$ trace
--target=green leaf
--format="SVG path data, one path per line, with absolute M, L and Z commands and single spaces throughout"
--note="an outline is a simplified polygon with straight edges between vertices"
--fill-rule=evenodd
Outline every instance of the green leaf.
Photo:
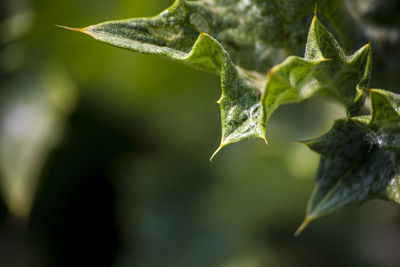
M 347 55 L 334 37 L 321 23 L 315 13 L 307 36 L 306 31 L 313 5 L 317 2 L 322 15 L 339 36 L 343 35 L 338 22 L 343 16 L 342 9 L 343 1 L 243 0 L 201 0 L 196 1 L 176 0 L 172 6 L 155 17 L 106 22 L 80 29 L 68 28 L 87 34 L 104 43 L 142 53 L 160 55 L 221 76 L 222 95 L 218 102 L 221 110 L 222 132 L 221 144 L 213 156 L 223 147 L 231 143 L 257 137 L 265 139 L 267 123 L 273 113 L 280 105 L 302 101 L 316 95 L 324 95 L 339 101 L 347 108 L 347 118 L 336 121 L 330 132 L 319 138 L 305 143 L 313 150 L 321 154 L 321 161 L 317 175 L 317 184 L 308 206 L 306 218 L 296 234 L 300 233 L 310 221 L 348 205 L 361 203 L 374 198 L 388 199 L 400 203 L 400 121 L 399 117 L 400 97 L 384 91 L 368 89 L 371 69 L 371 46 L 367 44 L 351 55 Z M 372 99 L 372 116 L 361 116 L 367 90 Z M 304 58 L 297 56 L 307 39 Z
M 309 17 L 316 2 L 310 0 L 301 2 L 289 0 L 281 1 L 240 1 L 216 0 L 194 1 L 177 0 L 170 8 L 155 17 L 106 22 L 80 29 L 69 28 L 89 35 L 102 42 L 141 53 L 160 55 L 221 76 L 222 93 L 219 102 L 221 110 L 222 132 L 221 144 L 216 152 L 228 144 L 251 138 L 259 137 L 265 140 L 266 124 L 273 112 L 282 104 L 301 101 L 317 93 L 321 93 L 333 96 L 349 107 L 357 93 L 357 86 L 368 80 L 370 56 L 369 44 L 349 57 L 345 55 L 335 39 L 319 22 L 315 15 L 309 32 L 305 59 L 294 56 L 289 57 L 280 64 L 270 69 L 274 65 L 290 54 L 296 54 L 302 48 L 307 37 L 306 31 Z M 318 1 L 321 12 L 334 24 L 335 19 L 334 13 L 340 13 L 343 1 Z
M 390 200 L 400 204 L 400 96 L 386 91 L 373 89 L 369 90 L 371 98 L 372 115 L 355 117 L 344 120 L 338 120 L 327 134 L 317 139 L 305 142 L 308 147 L 322 155 L 317 175 L 317 183 L 308 205 L 305 222 L 299 229 L 298 234 L 312 220 L 335 211 L 343 207 L 354 204 L 360 204 L 375 198 Z
M 172 6 L 155 17 L 110 21 L 80 29 L 73 29 L 92 36 L 100 41 L 119 47 L 129 49 L 137 52 L 161 55 L 180 61 L 193 47 L 200 33 L 206 33 L 218 41 L 229 54 L 235 64 L 244 69 L 266 74 L 271 67 L 279 63 L 291 54 L 302 54 L 306 40 L 309 19 L 315 4 L 315 0 L 307 0 L 300 3 L 292 0 L 276 1 L 264 1 L 246 0 L 242 1 L 230 0 L 208 0 L 196 1 L 176 0 Z M 341 13 L 342 1 L 334 1 L 322 0 L 318 1 L 321 14 L 332 17 L 332 14 Z
M 359 112 L 360 108 L 364 101 L 363 89 L 367 88 L 370 76 L 371 60 L 371 49 L 369 43 L 350 56 L 345 55 L 342 49 L 332 34 L 328 32 L 315 15 L 309 31 L 305 54 L 305 58 L 294 57 L 290 57 L 281 64 L 271 69 L 267 77 L 266 88 L 262 99 L 264 107 L 263 119 L 263 123 L 266 123 L 272 114 L 281 104 L 288 103 L 298 102 L 308 98 L 316 94 L 321 94 L 326 95 L 339 101 L 345 105 L 348 109 L 349 114 L 354 114 Z
M 357 94 L 355 90 L 356 86 L 358 89 L 367 88 L 370 76 L 371 60 L 371 51 L 369 43 L 350 56 L 347 56 L 331 33 L 322 25 L 316 17 L 314 17 L 309 31 L 305 54 L 305 59 L 329 59 L 321 68 L 314 72 L 314 76 L 322 86 L 325 91 L 338 100 L 349 106 L 353 101 Z

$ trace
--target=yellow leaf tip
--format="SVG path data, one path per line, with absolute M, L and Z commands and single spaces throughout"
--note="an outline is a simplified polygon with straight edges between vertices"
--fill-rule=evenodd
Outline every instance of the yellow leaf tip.
M 366 88 L 366 90 L 370 93 L 375 93 L 381 91 L 379 89 L 373 88 Z
M 264 141 L 267 146 L 268 144 L 268 142 L 265 136 L 266 135 L 262 135 L 261 137 Z
M 334 60 L 332 58 L 328 58 L 323 57 L 319 60 L 322 62 L 331 61 Z
M 294 237 L 298 237 L 304 230 L 309 224 L 312 220 L 311 218 L 307 216 L 302 223 L 295 232 L 294 235 Z
M 227 145 L 226 143 L 222 143 L 222 141 L 220 145 L 212 155 L 209 160 L 210 160 L 211 163 L 214 158 L 218 153 L 221 149 Z
M 78 32 L 85 33 L 86 29 L 87 28 L 75 28 L 66 26 L 60 25 L 55 24 L 55 26 L 61 28 L 69 30 Z
M 369 42 L 365 44 L 362 48 L 363 49 L 371 49 L 371 41 L 369 41 Z
M 315 1 L 314 10 L 314 17 L 317 17 L 318 7 L 317 1 L 316 3 Z
M 206 33 L 200 30 L 198 30 L 199 32 L 199 36 L 202 38 L 208 37 L 210 36 Z

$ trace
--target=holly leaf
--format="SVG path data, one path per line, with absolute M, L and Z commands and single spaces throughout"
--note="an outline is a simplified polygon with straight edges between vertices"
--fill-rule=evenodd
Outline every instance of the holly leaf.
M 266 124 L 274 110 L 282 104 L 301 101 L 321 91 L 330 93 L 348 106 L 356 94 L 356 86 L 367 78 L 369 71 L 370 49 L 368 45 L 356 52 L 353 56 L 347 57 L 331 34 L 321 25 L 315 15 L 309 34 L 305 58 L 291 56 L 275 67 L 271 67 L 284 59 L 288 54 L 297 54 L 307 38 L 306 32 L 309 15 L 312 11 L 315 1 L 309 0 L 301 3 L 292 0 L 263 2 L 257 1 L 229 1 L 213 0 L 193 1 L 177 0 L 170 8 L 154 17 L 123 20 L 106 22 L 80 29 L 68 28 L 89 35 L 102 42 L 141 53 L 160 55 L 221 76 L 222 95 L 218 102 L 221 110 L 222 132 L 221 144 L 214 155 L 225 145 L 247 139 L 259 137 L 265 140 Z M 322 1 L 318 1 L 320 10 L 333 24 L 336 20 L 333 14 L 341 12 L 342 1 Z
M 360 116 L 336 121 L 331 130 L 323 136 L 314 140 L 304 142 L 308 147 L 321 155 L 321 160 L 317 174 L 317 183 L 308 205 L 305 221 L 296 233 L 299 234 L 309 222 L 317 218 L 333 212 L 346 206 L 356 204 L 361 204 L 369 200 L 376 198 L 393 201 L 400 204 L 400 95 L 381 90 L 371 89 L 370 93 L 372 108 L 372 116 Z

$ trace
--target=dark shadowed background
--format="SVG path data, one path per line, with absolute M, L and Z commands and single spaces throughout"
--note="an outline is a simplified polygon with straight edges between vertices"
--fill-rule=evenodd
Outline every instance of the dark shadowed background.
M 157 267 L 161 266 L 192 267 L 220 266 L 225 267 L 371 266 L 400 267 L 400 208 L 393 204 L 380 201 L 371 201 L 361 207 L 348 208 L 312 223 L 299 238 L 294 238 L 293 234 L 303 218 L 318 162 L 318 156 L 296 141 L 318 136 L 327 131 L 335 118 L 343 117 L 344 109 L 337 104 L 314 100 L 282 107 L 273 117 L 269 127 L 268 146 L 258 139 L 228 146 L 210 163 L 209 158 L 218 145 L 220 134 L 219 108 L 216 102 L 220 93 L 219 78 L 158 57 L 138 54 L 104 45 L 82 35 L 57 28 L 55 24 L 81 27 L 107 20 L 155 15 L 170 5 L 173 0 L 70 0 L 66 1 L 34 0 L 0 0 L 0 267 L 70 266 Z M 370 38 L 374 51 L 372 85 L 399 92 L 400 74 L 400 1 L 357 0 L 345 4 L 363 36 L 348 49 L 354 51 Z

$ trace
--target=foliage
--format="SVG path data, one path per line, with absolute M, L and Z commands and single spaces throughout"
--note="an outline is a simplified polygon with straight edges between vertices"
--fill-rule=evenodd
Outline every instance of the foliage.
M 193 1 L 177 0 L 170 8 L 155 17 L 106 22 L 80 29 L 66 28 L 84 33 L 104 43 L 142 53 L 160 55 L 192 66 L 199 69 L 220 75 L 222 92 L 219 103 L 221 111 L 222 131 L 221 143 L 216 152 L 228 144 L 256 137 L 266 140 L 267 122 L 275 110 L 283 104 L 298 102 L 318 95 L 322 95 L 340 102 L 347 108 L 347 117 L 336 122 L 330 132 L 317 139 L 305 142 L 312 150 L 321 154 L 321 160 L 317 176 L 317 184 L 310 200 L 305 222 L 299 229 L 298 234 L 309 221 L 348 205 L 362 203 L 375 197 L 400 202 L 399 193 L 399 109 L 400 103 L 399 96 L 383 90 L 369 89 L 371 67 L 371 47 L 367 44 L 351 55 L 346 55 L 336 39 L 322 24 L 315 13 L 306 39 L 307 25 L 315 3 L 319 13 L 340 36 L 340 15 L 343 10 L 343 1 L 312 1 L 298 2 L 289 0 L 281 1 L 231 1 L 213 0 Z M 371 98 L 372 108 L 371 115 L 363 115 L 368 92 Z M 304 57 L 295 56 L 306 41 Z

